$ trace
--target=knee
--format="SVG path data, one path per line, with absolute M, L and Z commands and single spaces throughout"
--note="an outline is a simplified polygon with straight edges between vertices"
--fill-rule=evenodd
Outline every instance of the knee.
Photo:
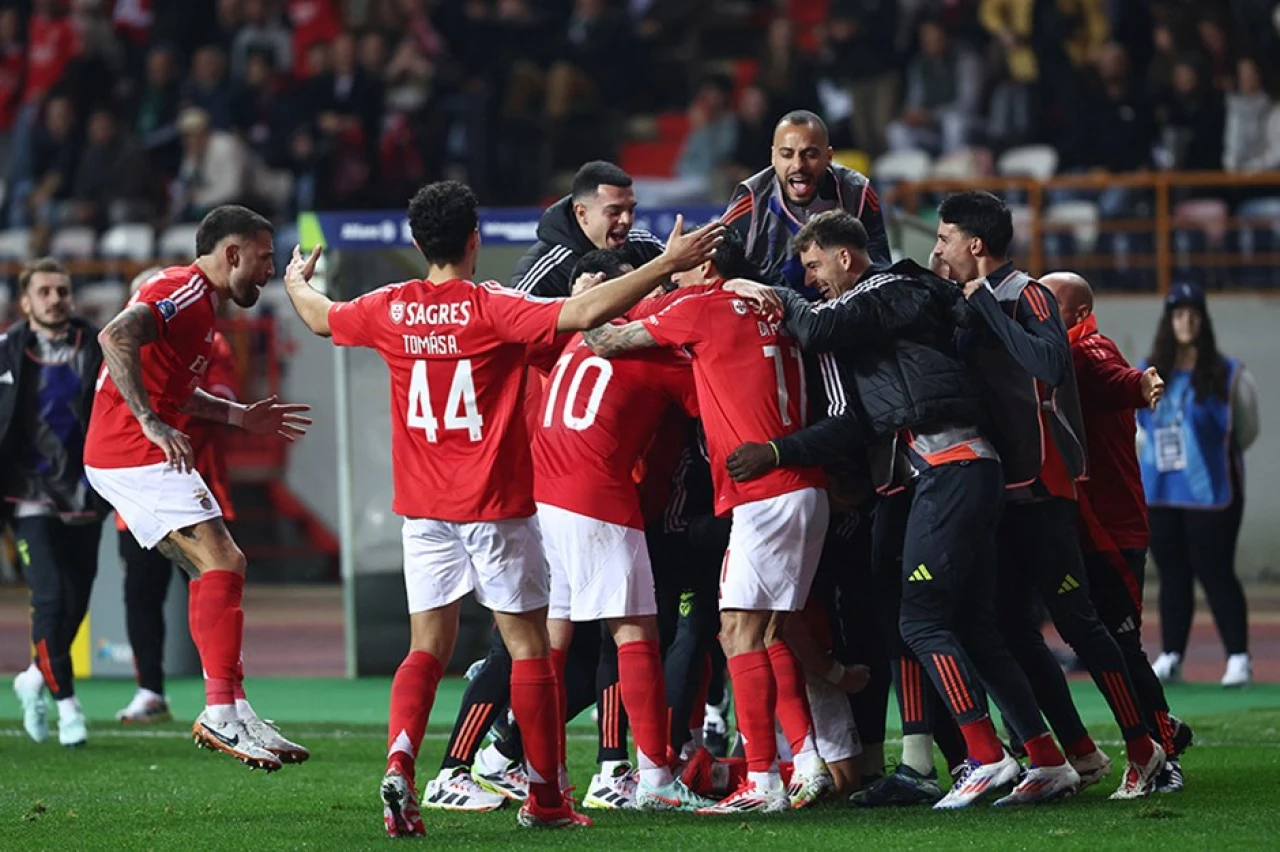
M 762 618 L 758 620 L 752 617 L 760 614 L 734 610 L 727 610 L 721 613 L 720 624 L 720 641 L 726 656 L 730 657 L 762 649 L 766 623 Z

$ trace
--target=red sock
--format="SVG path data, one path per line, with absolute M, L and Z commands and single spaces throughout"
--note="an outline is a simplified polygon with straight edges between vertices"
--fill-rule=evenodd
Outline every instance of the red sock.
M 689 726 L 690 731 L 702 729 L 704 725 L 706 704 L 712 673 L 711 655 L 704 653 L 700 684 L 690 713 Z
M 557 714 L 556 702 L 553 698 L 557 682 L 549 657 L 513 660 L 511 677 L 510 702 L 516 723 L 522 733 L 529 776 L 529 791 L 540 808 L 558 808 L 564 803 L 558 781 L 558 743 L 563 737 L 563 717 Z
M 777 688 L 777 715 L 793 754 L 800 754 L 804 749 L 806 740 L 812 735 L 813 726 L 803 670 L 797 657 L 785 643 L 780 641 L 768 646 L 767 650 Z
M 646 769 L 646 761 L 653 767 L 667 766 L 667 748 L 669 740 L 668 715 L 665 700 L 665 682 L 658 641 L 630 641 L 618 646 L 619 679 L 622 702 L 629 718 L 638 754 L 639 768 Z
M 1065 758 L 1058 748 L 1050 734 L 1046 733 L 1027 740 L 1024 745 L 1031 763 L 1035 766 L 1043 767 L 1054 766 L 1060 766 L 1065 762 Z
M 1091 754 L 1098 749 L 1096 745 L 1089 735 L 1085 734 L 1077 740 L 1065 745 L 1065 754 L 1072 757 L 1082 757 Z
M 388 734 L 388 754 L 387 771 L 397 770 L 412 783 L 415 776 L 415 762 L 440 680 L 443 675 L 443 664 L 432 655 L 424 651 L 411 651 L 397 669 L 391 688 Z
M 1154 743 L 1151 737 L 1145 733 L 1140 736 L 1125 742 L 1128 761 L 1143 767 L 1151 758 L 1154 752 Z
M 964 737 L 970 758 L 982 764 L 996 763 L 1003 759 L 1004 751 L 1003 746 L 997 736 L 992 722 L 988 716 L 959 726 Z
M 199 650 L 201 644 L 198 627 L 199 605 L 199 594 L 202 587 L 199 579 L 194 579 L 189 581 L 188 604 L 188 622 L 190 634 L 193 642 Z
M 552 647 L 551 652 L 551 664 L 556 680 L 555 690 L 556 710 L 556 717 L 559 721 L 558 729 L 558 757 L 560 766 L 567 766 L 567 690 L 565 682 L 565 673 L 567 657 L 567 650 Z
M 777 689 L 768 653 L 764 651 L 753 651 L 728 658 L 728 663 L 734 696 L 737 727 L 745 739 L 745 749 L 749 772 L 767 772 L 773 767 L 777 756 L 777 746 L 774 731 L 774 721 L 777 702 Z
M 205 573 L 200 581 L 201 590 L 198 594 L 197 630 L 200 638 L 200 653 L 205 674 L 206 701 L 209 706 L 233 705 L 237 666 L 241 651 L 244 612 L 241 608 L 244 580 L 243 575 L 228 571 L 215 570 Z

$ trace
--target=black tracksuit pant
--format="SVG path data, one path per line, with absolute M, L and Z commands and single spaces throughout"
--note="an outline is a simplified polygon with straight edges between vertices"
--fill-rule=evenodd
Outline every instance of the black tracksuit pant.
M 102 527 L 102 521 L 77 524 L 66 523 L 56 516 L 15 518 L 13 524 L 19 556 L 30 591 L 32 642 L 36 650 L 36 661 L 54 698 L 58 700 L 74 696 L 71 644 L 88 610 L 92 588 L 98 566 L 98 551 Z
M 987 692 L 1024 740 L 1047 732 L 1028 681 L 1005 645 L 997 628 L 995 606 L 996 582 L 995 534 L 1003 495 L 1003 473 L 997 460 L 980 460 L 939 465 L 922 471 L 913 484 L 903 552 L 900 623 L 902 638 L 919 661 L 958 723 L 965 725 L 988 716 Z
M 1034 688 L 1036 698 L 1060 742 L 1068 749 L 1087 735 L 1061 668 L 1045 643 L 1035 612 L 1034 601 L 1038 594 L 1063 640 L 1071 647 L 1092 676 L 1112 710 L 1126 742 L 1148 733 L 1122 651 L 1100 618 L 1090 596 L 1089 578 L 1084 566 L 1078 541 L 1076 502 L 1062 498 L 1050 499 L 1006 504 L 999 530 L 999 603 L 1000 627 L 1003 637 Z M 1015 733 L 1025 741 L 1028 736 L 1015 719 L 1010 721 Z
M 130 531 L 120 531 L 118 539 L 118 552 L 125 570 L 124 591 L 127 636 L 133 653 L 139 686 L 159 694 L 164 695 L 163 653 L 166 631 L 164 608 L 172 575 L 176 572 L 173 564 L 156 549 L 142 549 Z M 184 580 L 183 589 L 185 593 L 186 572 L 176 571 Z

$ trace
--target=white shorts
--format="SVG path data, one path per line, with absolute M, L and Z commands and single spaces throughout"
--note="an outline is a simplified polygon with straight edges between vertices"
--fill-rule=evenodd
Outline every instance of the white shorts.
M 443 607 L 474 591 L 477 601 L 490 610 L 505 613 L 522 613 L 548 606 L 548 574 L 539 536 L 538 520 L 532 517 L 489 522 L 462 523 L 427 519 L 405 519 L 402 528 L 404 571 L 409 612 L 414 613 Z
M 147 466 L 123 468 L 85 468 L 86 477 L 96 492 L 112 505 L 142 548 L 151 550 L 170 533 L 222 516 L 222 511 L 214 494 L 198 472 L 180 472 L 165 461 Z
M 815 743 L 819 754 L 828 764 L 852 758 L 861 754 L 863 749 L 847 693 L 824 680 L 808 679 L 807 690 L 814 727 Z
M 538 503 L 538 517 L 551 578 L 549 618 L 579 622 L 621 617 L 655 615 L 657 611 L 653 575 L 645 534 L 640 530 L 595 519 L 551 505 Z
M 806 602 L 822 551 L 829 518 L 828 498 L 825 490 L 807 488 L 778 496 L 739 505 L 733 509 L 729 544 L 721 572 L 719 605 L 721 610 L 773 611 L 800 611 Z

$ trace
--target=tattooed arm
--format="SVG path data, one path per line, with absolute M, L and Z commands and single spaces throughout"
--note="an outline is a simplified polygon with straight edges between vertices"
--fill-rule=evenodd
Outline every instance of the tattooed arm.
M 310 410 L 310 405 L 281 403 L 275 395 L 248 405 L 240 404 L 214 396 L 198 388 L 183 407 L 184 412 L 193 416 L 241 428 L 256 434 L 277 434 L 291 441 L 306 433 L 306 429 L 313 421 L 301 414 Z
M 196 389 L 182 409 L 184 413 L 206 420 L 238 426 L 243 420 L 244 406 L 223 398 L 215 396 L 201 389 Z
M 659 345 L 642 322 L 631 322 L 624 325 L 606 325 L 583 332 L 584 339 L 594 353 L 606 359 L 631 351 L 655 347 Z
M 141 348 L 159 338 L 159 328 L 153 311 L 147 304 L 136 304 L 128 307 L 107 324 L 98 336 L 108 373 L 123 399 L 139 422 L 145 436 L 162 449 L 169 464 L 181 471 L 193 470 L 193 454 L 187 435 L 162 422 L 152 406 L 142 377 Z

